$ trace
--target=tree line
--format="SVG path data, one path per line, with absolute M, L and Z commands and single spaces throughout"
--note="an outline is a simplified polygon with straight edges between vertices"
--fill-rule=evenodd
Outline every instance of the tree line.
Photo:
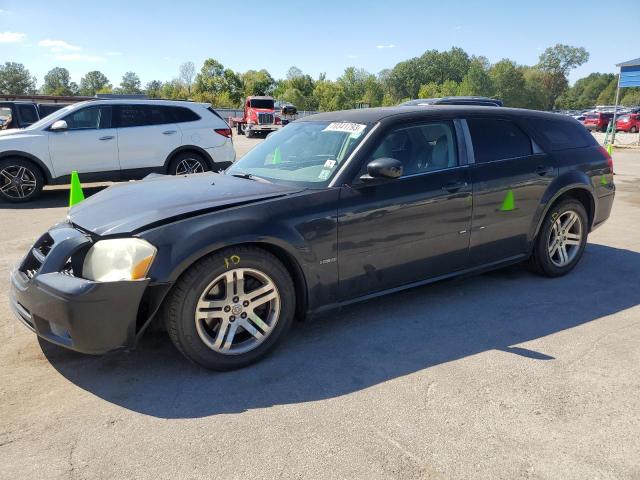
M 585 48 L 559 44 L 545 49 L 534 66 L 520 65 L 507 58 L 491 64 L 486 57 L 470 55 L 461 48 L 454 47 L 447 51 L 427 50 L 422 55 L 401 62 L 376 74 L 350 66 L 335 80 L 329 80 L 324 73 L 315 78 L 294 67 L 289 68 L 285 78 L 276 79 L 265 69 L 236 72 L 212 58 L 206 59 L 198 71 L 192 61 L 183 63 L 175 78 L 166 81 L 152 80 L 143 86 L 136 72 L 126 72 L 118 85 L 114 85 L 101 71 L 90 71 L 82 77 L 79 85 L 71 81 L 68 69 L 56 66 L 45 75 L 41 87 L 23 64 L 11 62 L 0 65 L 0 94 L 94 95 L 99 93 L 146 94 L 152 98 L 185 99 L 208 102 L 217 107 L 240 107 L 246 95 L 270 95 L 295 105 L 300 109 L 325 111 L 353 108 L 358 105 L 381 106 L 394 105 L 408 99 L 438 97 L 453 95 L 478 95 L 502 99 L 506 106 L 545 110 L 560 109 L 584 109 L 599 104 L 614 104 L 618 75 L 606 73 L 593 73 L 569 87 L 568 74 L 590 58 Z M 640 104 L 640 88 L 623 89 L 620 104 L 630 106 Z

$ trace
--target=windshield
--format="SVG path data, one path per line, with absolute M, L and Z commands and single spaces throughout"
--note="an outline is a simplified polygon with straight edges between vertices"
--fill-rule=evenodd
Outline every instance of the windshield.
M 267 138 L 230 167 L 225 173 L 230 174 L 250 174 L 277 183 L 284 183 L 313 188 L 320 188 L 327 185 L 338 170 L 362 140 L 371 125 L 346 122 L 294 122 Z
M 274 101 L 271 99 L 251 99 L 250 101 L 250 105 L 252 108 L 263 109 L 274 109 Z
M 34 130 L 39 129 L 46 125 L 53 120 L 56 120 L 66 115 L 73 108 L 78 106 L 78 104 L 71 104 L 52 113 L 25 128 L 25 130 Z

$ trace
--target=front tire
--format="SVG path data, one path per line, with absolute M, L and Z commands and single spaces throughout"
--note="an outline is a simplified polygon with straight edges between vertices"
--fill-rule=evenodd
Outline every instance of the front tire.
M 295 292 L 292 280 L 283 264 L 273 255 L 261 249 L 252 247 L 237 247 L 226 249 L 199 260 L 184 273 L 175 285 L 165 301 L 164 310 L 165 323 L 171 339 L 181 353 L 193 362 L 213 370 L 231 370 L 251 364 L 267 355 L 284 336 L 292 324 L 295 310 Z
M 0 161 L 0 198 L 8 202 L 15 203 L 21 203 L 31 201 L 40 195 L 44 185 L 44 179 L 40 169 L 31 162 L 20 158 L 11 158 Z
M 547 214 L 536 240 L 530 263 L 534 270 L 539 274 L 550 277 L 557 277 L 567 274 L 575 267 L 582 257 L 588 236 L 588 218 L 585 208 L 578 200 L 568 199 L 553 206 Z

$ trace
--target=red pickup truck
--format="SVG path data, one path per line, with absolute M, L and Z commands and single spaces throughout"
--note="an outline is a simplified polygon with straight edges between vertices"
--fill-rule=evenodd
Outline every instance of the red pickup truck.
M 248 96 L 244 104 L 242 118 L 230 118 L 230 126 L 236 126 L 238 135 L 243 134 L 250 138 L 259 133 L 265 135 L 280 128 L 282 124 L 280 117 L 276 115 L 275 104 L 273 97 L 267 96 Z

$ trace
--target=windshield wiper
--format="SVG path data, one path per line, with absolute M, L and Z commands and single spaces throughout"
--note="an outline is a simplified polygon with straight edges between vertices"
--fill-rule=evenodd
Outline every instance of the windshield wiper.
M 268 183 L 273 183 L 263 178 L 247 172 L 242 171 L 238 171 L 233 173 L 229 175 L 236 177 L 241 178 Z

